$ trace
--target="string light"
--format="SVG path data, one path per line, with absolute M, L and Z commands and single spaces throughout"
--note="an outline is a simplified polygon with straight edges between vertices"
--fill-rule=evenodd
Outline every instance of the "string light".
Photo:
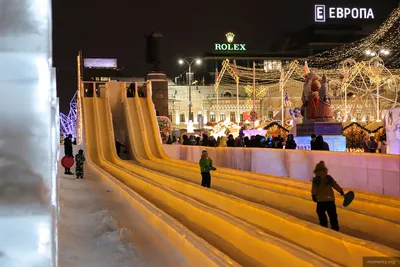
M 351 93 L 351 98 L 347 100 L 347 114 L 349 119 L 354 121 L 360 116 L 365 120 L 371 120 L 372 111 L 376 105 L 378 87 L 380 91 L 379 101 L 381 110 L 400 106 L 398 95 L 400 91 L 400 52 L 399 46 L 400 40 L 400 6 L 393 11 L 385 22 L 374 32 L 368 37 L 341 47 L 306 58 L 299 59 L 299 61 L 307 61 L 312 70 L 320 75 L 324 74 L 329 78 L 330 95 L 335 94 L 332 98 L 332 109 L 338 113 L 345 113 L 344 102 L 345 94 Z M 239 88 L 247 93 L 246 105 L 250 103 L 254 76 L 256 83 L 256 96 L 260 99 L 266 96 L 279 92 L 279 84 L 282 73 L 278 70 L 264 70 L 263 66 L 258 67 L 253 74 L 253 69 L 241 66 L 236 66 L 238 76 L 240 81 Z M 287 73 L 291 73 L 290 78 L 291 82 L 304 82 L 304 73 L 302 65 L 296 60 L 289 62 L 282 62 L 282 69 Z M 235 79 L 229 75 L 225 75 L 219 79 L 221 86 L 231 87 L 236 84 Z M 364 61 L 366 57 L 365 52 L 374 57 L 370 61 Z M 385 55 L 385 63 L 379 58 L 379 54 Z M 346 79 L 349 74 L 354 74 L 350 82 Z M 343 62 L 355 62 L 346 67 Z M 302 88 L 299 83 L 299 91 L 300 93 Z M 263 94 L 258 96 L 259 91 Z M 232 68 L 233 64 L 229 63 Z
M 363 59 L 365 56 L 365 51 L 370 51 L 370 55 L 374 51 L 386 50 L 390 51 L 390 56 L 386 61 L 386 65 L 390 68 L 398 68 L 400 65 L 400 50 L 399 46 L 400 42 L 400 4 L 389 16 L 387 20 L 374 32 L 370 35 L 360 40 L 316 55 L 308 58 L 304 58 L 303 60 L 308 60 L 311 67 L 315 67 L 328 69 L 333 68 L 340 62 L 350 57 L 359 60 Z
M 77 134 L 76 130 L 77 116 L 77 93 L 76 91 L 69 105 L 69 107 L 70 107 L 68 115 L 66 115 L 60 112 L 60 127 L 61 135 L 64 136 L 68 136 L 70 133 L 75 138 Z

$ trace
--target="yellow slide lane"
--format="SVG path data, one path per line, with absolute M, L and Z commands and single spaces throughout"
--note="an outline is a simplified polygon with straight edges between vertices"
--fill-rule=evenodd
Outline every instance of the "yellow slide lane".
M 241 181 L 247 184 L 263 187 L 279 192 L 310 199 L 310 194 L 311 183 L 286 178 L 263 175 L 247 172 L 228 169 L 229 173 L 223 168 L 218 167 L 218 171 L 213 173 L 215 178 L 216 177 Z M 400 199 L 392 197 L 366 193 L 356 191 L 357 197 L 350 207 L 345 209 L 356 211 L 374 216 L 395 221 L 400 224 Z M 154 127 L 147 125 L 146 130 L 148 137 L 151 154 L 159 159 L 162 159 L 164 163 L 180 168 L 185 167 L 195 172 L 199 172 L 197 164 L 184 165 L 185 161 L 166 158 L 163 153 L 159 152 L 162 147 L 160 143 L 157 139 L 159 135 Z M 151 115 L 155 112 L 151 100 L 145 99 L 139 99 L 144 121 L 156 122 L 156 117 Z M 337 193 L 336 203 L 338 208 L 342 208 L 343 198 Z M 238 172 L 242 174 L 239 177 Z
M 251 183 L 249 179 L 241 178 L 237 179 L 225 178 L 217 172 L 212 172 L 212 187 L 217 190 L 237 196 L 247 200 L 271 207 L 292 215 L 304 220 L 317 223 L 318 221 L 315 211 L 315 203 L 311 201 L 310 192 L 304 190 L 298 189 L 297 195 L 292 193 L 295 189 L 288 187 L 284 187 L 284 190 L 277 190 L 277 188 L 272 186 L 261 186 Z M 357 206 L 362 208 L 361 212 L 355 208 L 341 208 L 341 203 L 338 203 L 339 220 L 342 232 L 350 235 L 356 237 L 381 243 L 396 249 L 400 249 L 400 225 L 394 220 L 388 220 L 384 216 L 379 216 L 376 214 L 384 213 L 385 209 L 378 205 L 363 202 Z M 201 179 L 199 172 L 199 167 L 191 168 L 187 166 L 177 166 L 165 160 L 155 159 L 151 154 L 147 157 L 153 160 L 152 162 L 143 160 L 140 161 L 143 166 L 160 172 L 199 184 Z M 151 128 L 150 124 L 146 124 L 146 136 L 143 141 L 149 140 L 149 147 L 155 146 L 156 142 L 150 140 L 157 140 Z M 128 115 L 134 109 L 139 110 L 146 102 L 146 98 L 138 98 L 139 107 L 134 108 L 129 107 Z M 400 212 L 397 208 L 392 210 L 394 216 Z M 134 104 L 133 99 L 129 99 L 128 106 Z M 144 152 L 152 150 L 148 148 Z M 144 115 L 146 109 L 142 112 Z M 140 119 L 133 120 L 136 122 Z M 141 126 L 138 122 L 136 125 Z M 352 205 L 358 201 L 354 201 Z
M 355 239 L 343 235 L 297 219 L 280 212 L 224 194 L 207 189 L 202 189 L 199 185 L 188 184 L 173 177 L 167 177 L 139 167 L 129 164 L 124 161 L 119 160 L 117 164 L 133 172 L 139 173 L 167 186 L 181 193 L 242 219 L 278 236 L 304 247 L 324 257 L 332 259 L 341 264 L 348 266 L 357 266 L 362 256 L 371 255 L 390 256 L 395 255 L 399 255 L 399 252 L 376 244 Z M 135 101 L 142 100 L 131 98 L 127 100 L 128 107 L 126 107 L 131 143 L 142 143 L 148 135 L 147 131 L 145 138 L 140 137 L 144 131 L 139 128 L 140 124 Z M 155 164 L 161 169 L 165 168 L 164 164 L 149 163 L 145 160 L 139 159 L 140 163 L 154 169 Z M 136 151 L 143 148 L 141 144 L 133 147 L 135 155 L 140 154 L 142 158 L 146 157 L 146 151 Z M 183 167 L 174 174 L 176 176 L 185 170 Z M 314 211 L 316 205 L 311 209 Z M 190 172 L 188 175 L 194 176 Z M 353 247 L 349 251 L 349 246 Z M 196 176 L 200 176 L 197 172 Z
M 236 179 L 247 183 L 265 187 L 295 195 L 310 198 L 310 193 L 311 183 L 294 179 L 261 174 L 245 171 L 240 171 L 240 177 L 237 170 L 227 168 L 219 167 L 214 176 L 224 178 Z M 383 218 L 388 218 L 396 220 L 400 222 L 400 198 L 366 192 L 362 191 L 354 190 L 357 196 L 356 200 L 352 204 L 351 209 Z M 154 140 L 150 144 L 150 149 L 154 157 L 161 159 L 166 160 L 170 163 L 180 166 L 187 166 L 197 169 L 198 167 L 196 163 L 169 158 L 165 153 L 160 142 L 155 111 L 151 97 L 147 97 L 145 101 L 141 100 L 144 121 L 153 123 L 147 125 L 146 132 L 150 131 L 149 140 Z M 339 197 L 336 202 L 337 206 L 341 207 L 343 199 Z M 151 96 L 151 87 L 148 83 L 147 88 L 148 95 Z
M 246 266 L 277 266 L 283 264 L 287 266 L 337 266 L 336 264 L 302 248 L 268 234 L 253 226 L 228 214 L 203 204 L 178 192 L 169 188 L 166 177 L 159 176 L 152 172 L 117 159 L 115 152 L 112 130 L 112 126 L 109 109 L 105 99 L 97 98 L 96 103 L 99 120 L 99 135 L 101 139 L 101 153 L 107 163 L 106 170 L 112 173 L 147 199 L 181 222 L 191 230 L 237 262 Z M 132 140 L 135 154 L 142 154 L 139 149 L 145 149 L 139 144 L 143 141 L 138 127 L 134 127 L 137 139 Z M 142 189 L 138 184 L 146 182 L 150 185 Z M 176 179 L 184 190 L 185 183 Z M 148 190 L 154 186 L 159 189 Z M 198 187 L 198 191 L 205 189 Z
M 104 162 L 101 155 L 101 149 L 99 145 L 101 141 L 96 130 L 96 124 L 94 104 L 94 98 L 82 98 L 84 118 L 84 126 L 86 146 L 87 159 L 89 166 L 102 176 L 119 194 L 122 197 L 130 202 L 135 211 L 140 213 L 146 220 L 150 224 L 179 251 L 185 256 L 188 263 L 194 266 L 241 266 L 194 234 L 171 217 L 145 200 L 134 192 L 122 188 L 127 186 L 118 181 L 112 182 L 117 176 L 111 177 L 108 173 L 103 170 Z M 149 192 L 153 192 L 150 186 L 147 186 Z M 143 185 L 139 184 L 136 187 Z M 128 179 L 132 181 L 135 179 Z

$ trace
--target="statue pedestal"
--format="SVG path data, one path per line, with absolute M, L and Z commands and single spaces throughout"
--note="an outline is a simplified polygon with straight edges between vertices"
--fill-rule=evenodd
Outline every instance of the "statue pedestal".
M 302 124 L 298 124 L 296 128 L 296 136 L 310 136 L 313 134 L 326 136 L 324 135 L 343 135 L 343 130 L 342 123 L 338 122 L 316 122 L 312 120 L 305 120 Z
M 300 124 L 297 125 L 297 135 L 295 139 L 297 145 L 297 149 L 302 150 L 309 150 L 311 149 L 310 145 L 311 135 L 314 134 L 323 136 L 324 141 L 328 143 L 331 151 L 337 151 L 346 152 L 346 138 L 343 134 L 343 130 L 342 123 L 338 122 L 316 122 L 312 120 L 307 120 Z

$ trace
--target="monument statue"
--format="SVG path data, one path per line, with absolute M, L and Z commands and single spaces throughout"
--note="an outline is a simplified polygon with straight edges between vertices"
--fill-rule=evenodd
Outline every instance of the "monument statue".
M 325 75 L 323 75 L 322 80 L 322 85 L 319 91 L 319 101 L 315 115 L 315 120 L 318 121 L 333 121 L 334 117 L 333 112 L 331 108 L 331 104 L 330 99 L 328 93 L 328 85 L 327 80 Z
M 311 120 L 315 119 L 315 114 L 317 110 L 319 98 L 319 91 L 321 87 L 321 85 L 318 79 L 318 75 L 313 72 L 309 72 L 305 77 L 305 81 L 303 91 L 302 99 L 303 105 L 301 109 L 303 117 L 307 120 Z

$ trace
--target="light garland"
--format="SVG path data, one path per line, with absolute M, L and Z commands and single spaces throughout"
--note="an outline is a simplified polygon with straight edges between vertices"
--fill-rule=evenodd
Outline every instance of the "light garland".
M 299 59 L 307 62 L 313 67 L 313 71 L 321 75 L 325 74 L 329 79 L 330 95 L 332 102 L 331 108 L 338 114 L 346 114 L 342 117 L 353 121 L 362 119 L 367 120 L 372 118 L 371 114 L 380 117 L 382 116 L 377 114 L 376 101 L 378 97 L 377 89 L 379 89 L 379 113 L 382 114 L 383 110 L 400 106 L 400 100 L 398 96 L 400 89 L 400 69 L 391 69 L 387 67 L 400 67 L 400 51 L 399 47 L 400 39 L 400 7 L 394 10 L 386 21 L 371 35 L 359 41 L 307 58 Z M 268 95 L 279 92 L 279 84 L 281 77 L 281 72 L 277 70 L 264 71 L 263 66 L 255 69 L 236 65 L 237 72 L 240 82 L 239 87 L 247 93 L 247 104 L 251 103 L 250 96 L 253 90 L 253 77 L 256 81 L 256 98 L 261 99 Z M 292 81 L 303 82 L 304 78 L 303 66 L 296 61 L 282 63 L 282 68 Z M 359 60 L 365 58 L 364 52 L 369 49 L 375 50 L 388 49 L 391 55 L 386 59 L 386 67 L 380 57 L 375 57 L 368 61 L 362 61 L 358 63 L 355 59 Z M 235 80 L 231 77 L 225 76 L 220 78 L 221 85 L 234 86 Z M 347 97 L 347 108 L 345 113 L 345 96 L 350 92 L 352 97 Z M 351 81 L 347 78 L 352 75 Z
M 316 55 L 305 59 L 309 61 L 311 66 L 316 67 L 331 68 L 347 58 L 354 58 L 359 60 L 365 57 L 365 51 L 369 49 L 374 50 L 386 49 L 390 50 L 390 56 L 385 63 L 391 68 L 397 68 L 400 64 L 400 51 L 399 47 L 400 41 L 400 3 L 399 7 L 392 11 L 388 18 L 375 32 L 363 39 Z
M 77 122 L 77 93 L 79 92 L 75 92 L 74 96 L 70 102 L 69 107 L 70 107 L 68 115 L 66 115 L 60 112 L 60 127 L 61 135 L 64 136 L 68 136 L 70 133 L 75 139 L 77 136 L 76 126 Z

